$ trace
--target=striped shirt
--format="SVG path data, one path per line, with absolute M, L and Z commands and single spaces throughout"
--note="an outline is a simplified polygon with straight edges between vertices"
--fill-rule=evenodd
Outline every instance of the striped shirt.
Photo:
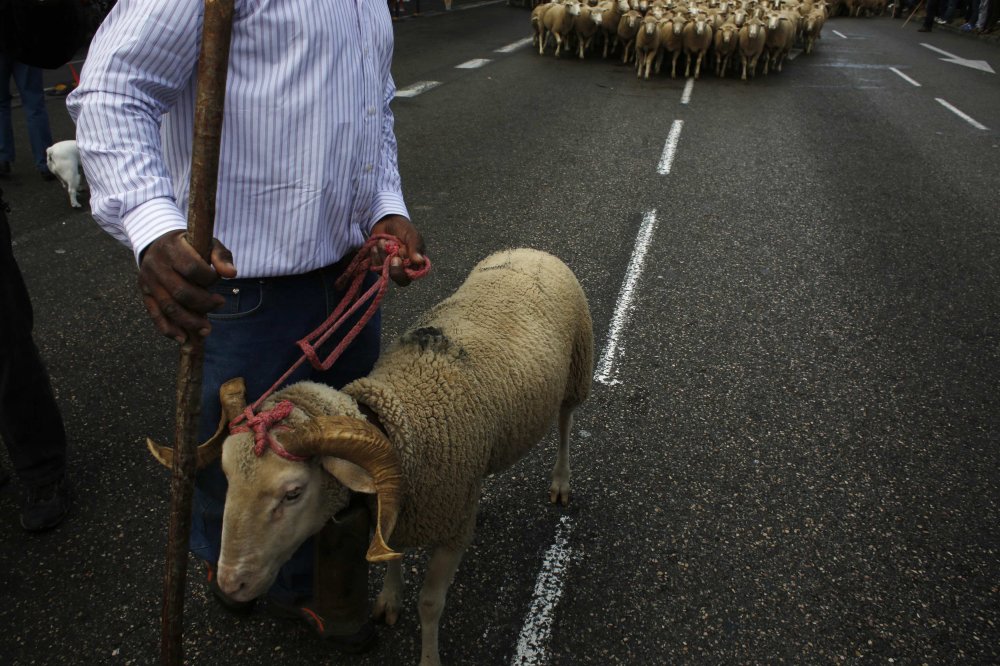
M 384 0 L 237 0 L 226 94 L 214 233 L 232 252 L 240 278 L 299 274 L 337 262 L 347 251 L 360 246 L 376 221 L 388 214 L 408 215 L 402 196 L 390 103 L 396 91 L 390 71 L 393 48 L 392 24 Z M 93 40 L 79 86 L 66 101 L 77 128 L 77 139 L 90 188 L 92 214 L 109 233 L 138 253 L 162 234 L 185 227 L 190 175 L 197 62 L 204 0 L 119 0 Z

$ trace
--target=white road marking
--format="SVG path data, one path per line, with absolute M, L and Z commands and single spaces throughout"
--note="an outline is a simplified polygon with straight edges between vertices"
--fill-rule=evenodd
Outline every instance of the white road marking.
M 894 67 L 888 68 L 895 73 L 903 79 L 911 84 L 916 87 L 922 87 L 920 83 L 915 80 Z
M 836 30 L 831 31 L 836 35 L 844 39 L 847 39 L 847 36 Z
M 937 102 L 977 129 L 982 130 L 987 130 L 988 128 L 972 118 L 960 110 L 941 98 L 935 98 Z
M 694 82 L 694 78 L 688 78 L 683 91 L 681 100 L 681 104 L 685 105 L 689 103 L 693 89 Z
M 414 97 L 440 85 L 442 83 L 435 81 L 422 81 L 411 85 L 406 88 L 397 90 L 395 96 L 398 97 Z
M 456 66 L 456 68 L 463 69 L 473 69 L 481 67 L 492 61 L 488 59 L 474 59 L 463 63 Z
M 491 5 L 500 4 L 507 1 L 505 0 L 486 0 L 486 1 L 453 7 L 457 11 L 473 9 Z
M 656 226 L 656 209 L 646 213 L 639 233 L 628 269 L 618 297 L 618 304 L 612 319 L 607 345 L 595 373 L 595 381 L 606 385 L 617 384 L 617 380 L 613 379 L 613 365 L 619 346 L 619 339 L 626 324 L 631 310 L 631 303 L 635 289 L 642 271 L 644 260 Z
M 794 48 L 789 51 L 787 58 L 789 61 L 793 60 L 801 54 L 803 53 L 803 49 L 794 49 Z
M 995 74 L 995 72 L 989 64 L 983 60 L 974 60 L 962 58 L 936 47 L 926 43 L 921 43 L 921 45 L 940 54 L 947 56 L 946 58 L 942 58 L 939 60 L 968 67 L 989 73 Z
M 569 564 L 572 551 L 569 545 L 569 535 L 572 529 L 572 522 L 569 516 L 564 515 L 560 520 L 554 543 L 545 554 L 541 570 L 536 580 L 532 604 L 526 618 L 518 639 L 516 652 L 511 662 L 512 666 L 523 666 L 547 663 L 548 644 L 554 617 L 554 610 L 561 597 L 564 584 L 563 575 Z
M 674 121 L 664 147 L 658 167 L 657 172 L 661 175 L 665 175 L 669 174 L 672 164 L 683 125 L 683 121 L 679 119 Z
M 528 37 L 494 50 L 498 53 L 510 53 L 533 42 L 533 37 Z

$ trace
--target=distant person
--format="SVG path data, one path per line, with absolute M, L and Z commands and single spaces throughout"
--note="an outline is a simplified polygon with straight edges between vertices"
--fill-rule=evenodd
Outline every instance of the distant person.
M 0 189 L 0 434 L 7 449 L 15 471 L 25 490 L 20 522 L 25 530 L 35 532 L 50 529 L 61 523 L 69 510 L 71 499 L 70 488 L 66 478 L 66 437 L 62 419 L 51 389 L 48 376 L 32 337 L 33 314 L 28 292 L 13 254 L 11 233 L 7 217 L 8 206 L 3 200 Z M 0 469 L 0 485 L 7 480 L 8 475 Z
M 939 0 L 927 0 L 925 16 L 922 26 L 918 30 L 918 32 L 931 32 L 933 28 L 935 18 L 937 17 L 939 9 Z
M 49 171 L 46 161 L 46 149 L 53 143 L 45 101 L 42 78 L 42 70 L 16 61 L 5 53 L 0 52 L 0 175 L 5 176 L 10 174 L 15 155 L 10 83 L 12 77 L 18 90 L 26 116 L 28 132 L 35 168 L 45 180 L 54 180 L 55 176 Z

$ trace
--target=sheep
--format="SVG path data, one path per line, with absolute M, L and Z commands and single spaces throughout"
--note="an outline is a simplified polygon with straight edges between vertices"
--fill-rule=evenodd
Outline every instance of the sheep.
M 578 54 L 580 59 L 584 59 L 586 50 L 590 48 L 593 39 L 600 28 L 603 16 L 603 7 L 599 5 L 594 7 L 585 5 L 581 7 L 579 15 L 574 18 L 574 32 L 576 36 L 578 49 Z
M 716 75 L 720 77 L 724 76 L 729 67 L 731 56 L 738 49 L 739 35 L 739 28 L 732 21 L 723 24 L 719 30 L 715 33 L 714 40 L 714 48 L 716 60 Z
M 699 12 L 694 15 L 691 20 L 684 28 L 683 41 L 686 58 L 685 77 L 689 77 L 692 61 L 695 62 L 694 79 L 699 78 L 701 64 L 703 57 L 712 44 L 713 33 L 706 16 Z
M 643 19 L 636 37 L 635 47 L 636 59 L 637 77 L 649 78 L 654 59 L 659 51 L 660 47 L 660 34 L 658 30 L 658 22 L 655 16 L 648 14 Z
M 54 144 L 46 149 L 46 160 L 49 171 L 58 178 L 67 191 L 71 207 L 80 209 L 81 205 L 78 200 L 78 194 L 81 190 L 81 171 L 79 151 L 75 140 L 65 140 Z
M 559 57 L 563 44 L 569 36 L 573 26 L 574 19 L 580 12 L 580 3 L 572 0 L 562 4 L 557 4 L 551 7 L 542 15 L 542 25 L 549 36 L 554 36 L 556 40 L 555 56 Z
M 768 74 L 769 69 L 774 69 L 778 72 L 782 71 L 783 60 L 793 45 L 795 32 L 794 26 L 790 18 L 783 13 L 772 12 L 768 17 L 765 47 L 764 74 Z
M 558 3 L 551 2 L 550 3 L 540 4 L 532 10 L 531 19 L 531 23 L 533 31 L 532 44 L 539 46 L 539 54 L 544 54 L 545 43 L 547 36 L 542 20 L 544 15 L 549 9 Z
M 607 58 L 610 52 L 612 55 L 618 43 L 618 28 L 622 15 L 629 11 L 628 0 L 609 0 L 601 4 L 604 10 L 602 14 L 602 20 L 600 28 L 604 39 L 602 58 Z
M 678 58 L 683 49 L 683 32 L 687 21 L 683 14 L 679 13 L 670 18 L 663 21 L 659 24 L 660 38 L 660 50 L 654 70 L 658 75 L 665 52 L 671 54 L 671 78 L 676 78 L 676 66 Z
M 433 547 L 419 602 L 422 633 L 421 666 L 438 665 L 438 629 L 446 593 L 471 536 L 484 477 L 504 470 L 526 454 L 558 420 L 559 440 L 548 499 L 566 505 L 570 497 L 569 438 L 574 410 L 589 396 L 593 360 L 592 322 L 584 293 L 570 269 L 554 256 L 528 248 L 498 252 L 481 261 L 457 292 L 433 308 L 380 358 L 370 374 L 338 390 L 310 382 L 299 382 L 274 393 L 262 404 L 264 422 L 279 409 L 288 416 L 269 432 L 226 434 L 225 425 L 245 410 L 241 379 L 231 380 L 219 391 L 224 411 L 218 434 L 197 451 L 200 465 L 220 455 L 228 483 L 217 581 L 225 594 L 238 602 L 252 599 L 268 590 L 284 560 L 349 502 L 349 489 L 374 495 L 375 532 L 366 558 L 389 563 L 383 587 L 372 612 L 393 625 L 399 614 L 402 582 L 401 555 L 389 548 Z M 162 464 L 172 464 L 172 450 L 149 441 L 149 448 Z M 379 427 L 363 419 L 362 408 L 373 413 Z
M 763 52 L 767 34 L 766 27 L 760 19 L 754 17 L 747 20 L 744 26 L 740 29 L 739 38 L 739 48 L 742 66 L 742 80 L 747 80 L 748 64 L 751 77 L 755 76 L 758 59 Z
M 814 48 L 815 40 L 820 38 L 821 33 L 825 20 L 824 11 L 816 7 L 806 18 L 803 30 L 804 50 L 805 54 L 810 54 Z
M 636 10 L 630 10 L 621 17 L 617 30 L 618 43 L 624 43 L 624 47 L 622 59 L 622 63 L 626 64 L 631 60 L 632 54 L 632 50 L 638 30 L 643 18 L 642 14 Z

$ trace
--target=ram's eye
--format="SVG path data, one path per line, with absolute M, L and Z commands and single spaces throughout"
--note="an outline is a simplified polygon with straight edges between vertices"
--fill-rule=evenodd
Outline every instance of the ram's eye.
M 293 502 L 299 499 L 303 491 L 299 488 L 300 489 L 295 489 L 286 493 L 284 497 L 284 502 Z

